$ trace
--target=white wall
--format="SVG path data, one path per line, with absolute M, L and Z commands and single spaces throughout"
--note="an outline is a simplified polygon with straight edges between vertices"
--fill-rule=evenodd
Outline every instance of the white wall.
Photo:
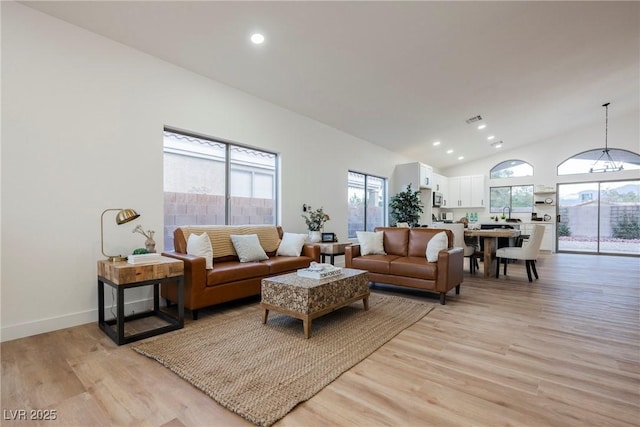
M 410 160 L 311 120 L 13 2 L 2 2 L 2 142 L 1 327 L 3 341 L 97 320 L 96 260 L 102 259 L 100 247 L 100 213 L 107 208 L 134 208 L 143 216 L 135 222 L 117 227 L 109 215 L 105 251 L 127 253 L 142 245 L 144 237 L 130 232 L 138 224 L 157 231 L 158 247 L 162 247 L 163 202 L 162 175 L 162 134 L 164 125 L 281 153 L 281 223 L 287 231 L 306 232 L 301 210 L 303 203 L 324 207 L 332 217 L 326 228 L 345 238 L 347 231 L 347 169 L 351 169 L 391 178 L 394 165 Z

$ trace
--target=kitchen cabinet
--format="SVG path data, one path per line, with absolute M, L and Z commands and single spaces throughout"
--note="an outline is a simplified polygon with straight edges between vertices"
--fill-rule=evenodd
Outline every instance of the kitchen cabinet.
M 449 208 L 480 208 L 485 206 L 485 179 L 484 175 L 472 175 L 468 176 L 449 177 L 448 181 L 448 194 L 447 199 Z
M 430 166 L 420 163 L 420 188 L 432 188 L 432 182 L 433 168 Z
M 435 173 L 433 173 L 433 184 L 432 189 L 443 194 L 445 193 L 448 187 L 448 178 L 442 175 Z
M 395 186 L 396 192 L 404 191 L 409 183 L 413 189 L 431 189 L 433 182 L 433 169 L 431 166 L 418 162 L 397 165 L 394 174 Z

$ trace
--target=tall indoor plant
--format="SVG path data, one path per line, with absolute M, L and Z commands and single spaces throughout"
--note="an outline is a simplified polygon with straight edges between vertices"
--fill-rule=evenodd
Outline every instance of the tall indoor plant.
M 400 222 L 405 222 L 412 226 L 417 225 L 423 210 L 424 205 L 420 199 L 420 190 L 413 191 L 410 184 L 408 184 L 406 190 L 398 193 L 391 198 L 389 203 L 390 215 L 394 225 Z

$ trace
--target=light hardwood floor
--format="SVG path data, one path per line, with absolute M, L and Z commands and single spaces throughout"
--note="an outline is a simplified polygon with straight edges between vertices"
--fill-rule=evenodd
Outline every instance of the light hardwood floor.
M 460 296 L 451 293 L 446 306 L 437 305 L 437 295 L 417 292 L 392 292 L 397 295 L 434 301 L 436 308 L 418 323 L 410 327 L 282 419 L 276 426 L 610 426 L 638 426 L 640 422 L 640 260 L 636 258 L 558 254 L 541 256 L 538 262 L 539 280 L 529 285 L 523 264 L 510 266 L 508 278 L 483 280 L 481 272 L 471 276 L 466 269 Z M 235 426 L 251 424 L 223 408 L 158 363 L 134 352 L 129 345 L 117 347 L 94 323 L 1 344 L 3 426 L 53 425 L 74 426 L 138 425 L 143 426 Z M 20 409 L 55 409 L 57 421 L 10 421 L 11 412 Z M 202 316 L 223 316 L 243 311 L 256 300 L 203 311 Z M 388 287 L 374 287 L 374 292 L 391 292 Z

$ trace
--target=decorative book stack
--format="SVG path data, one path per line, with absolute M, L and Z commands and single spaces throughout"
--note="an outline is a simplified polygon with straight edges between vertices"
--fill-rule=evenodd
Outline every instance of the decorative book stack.
M 338 276 L 342 274 L 342 269 L 329 264 L 325 264 L 311 263 L 310 267 L 302 269 L 297 269 L 297 275 L 301 277 L 309 278 L 314 279 L 323 279 L 331 277 Z
M 146 253 L 148 254 L 143 254 L 129 255 L 127 258 L 127 262 L 130 264 L 139 264 L 154 263 L 161 262 L 162 258 L 161 254 L 157 253 Z

